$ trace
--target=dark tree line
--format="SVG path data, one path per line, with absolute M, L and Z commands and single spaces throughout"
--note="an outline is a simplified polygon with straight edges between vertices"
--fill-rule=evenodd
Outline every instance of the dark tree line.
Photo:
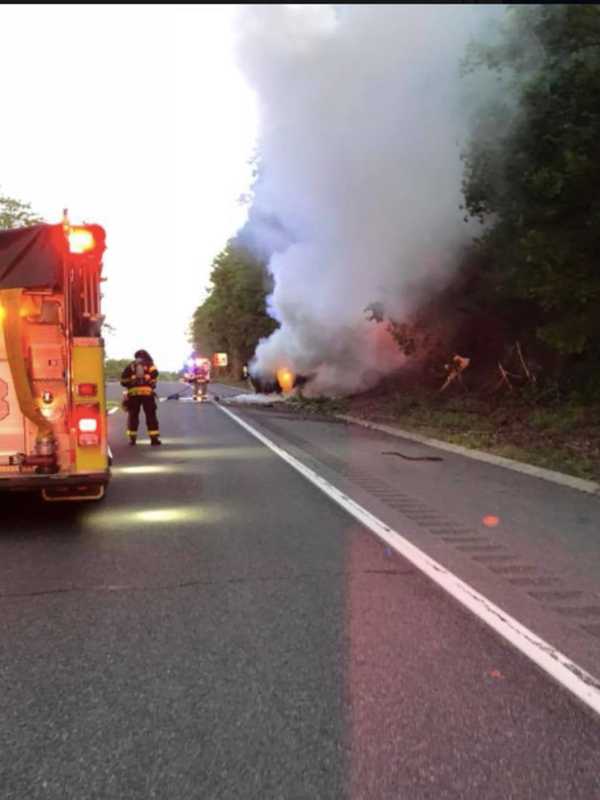
M 390 327 L 405 354 L 440 364 L 454 351 L 471 357 L 471 372 L 498 371 L 498 363 L 511 359 L 524 376 L 523 354 L 539 384 L 547 381 L 564 393 L 575 391 L 589 400 L 600 394 L 600 7 L 592 5 L 530 5 L 509 7 L 494 43 L 472 42 L 462 65 L 465 76 L 497 76 L 496 86 L 482 96 L 464 152 L 463 190 L 465 219 L 480 220 L 482 233 L 464 253 L 453 281 L 442 289 L 430 292 L 410 320 L 390 320 Z
M 512 333 L 536 340 L 554 355 L 555 373 L 562 382 L 593 384 L 600 353 L 600 7 L 589 5 L 531 5 L 509 7 L 499 40 L 493 44 L 472 44 L 464 63 L 465 72 L 483 71 L 498 73 L 506 94 L 484 103 L 464 157 L 465 167 L 463 184 L 466 213 L 484 222 L 484 232 L 477 242 L 481 263 L 480 287 L 493 299 L 494 312 L 511 322 Z
M 267 314 L 266 299 L 272 288 L 272 280 L 264 263 L 235 241 L 230 241 L 225 248 L 214 260 L 210 277 L 211 283 L 208 296 L 195 312 L 191 323 L 190 338 L 196 350 L 209 355 L 215 352 L 226 352 L 229 359 L 229 373 L 236 378 L 241 375 L 243 366 L 251 360 L 260 339 L 269 335 L 277 328 L 277 323 Z

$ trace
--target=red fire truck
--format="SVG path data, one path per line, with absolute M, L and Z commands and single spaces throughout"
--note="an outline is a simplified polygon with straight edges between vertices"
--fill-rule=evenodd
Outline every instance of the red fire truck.
M 0 232 L 0 491 L 32 490 L 41 492 L 47 501 L 101 499 L 110 478 L 109 452 L 107 435 L 100 284 L 105 238 L 105 231 L 98 225 L 71 226 L 66 216 L 60 225 L 43 224 Z

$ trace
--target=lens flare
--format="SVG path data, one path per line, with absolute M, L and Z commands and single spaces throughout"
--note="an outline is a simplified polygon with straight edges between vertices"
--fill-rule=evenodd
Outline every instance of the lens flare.
M 283 367 L 277 370 L 276 375 L 279 385 L 284 393 L 290 393 L 292 390 L 294 385 L 295 377 L 294 373 L 286 367 Z

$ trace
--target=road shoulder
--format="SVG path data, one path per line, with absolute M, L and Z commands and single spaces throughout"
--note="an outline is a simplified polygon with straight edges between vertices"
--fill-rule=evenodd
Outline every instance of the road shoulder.
M 600 495 L 600 484 L 594 481 L 587 480 L 556 471 L 513 460 L 486 452 L 465 447 L 425 436 L 391 425 L 377 423 L 349 415 L 337 414 L 336 418 L 351 424 L 355 424 L 370 429 L 379 431 L 400 438 L 405 439 L 469 458 L 505 468 L 594 495 Z

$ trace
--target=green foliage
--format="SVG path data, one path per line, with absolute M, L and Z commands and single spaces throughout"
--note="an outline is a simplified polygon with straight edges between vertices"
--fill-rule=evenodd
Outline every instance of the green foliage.
M 311 398 L 307 398 L 300 395 L 289 398 L 287 401 L 288 406 L 304 414 L 311 415 L 330 416 L 347 413 L 349 409 L 349 401 L 345 398 L 333 398 L 322 396 Z
M 600 7 L 589 5 L 543 5 L 510 7 L 497 45 L 471 44 L 464 66 L 465 72 L 488 69 L 501 75 L 505 94 L 484 104 L 464 157 L 465 167 L 463 186 L 467 213 L 488 225 L 479 243 L 491 258 L 490 287 L 500 299 L 525 301 L 535 308 L 536 336 L 560 354 L 583 354 L 600 336 L 600 270 L 597 263 L 600 250 Z
M 22 202 L 13 198 L 0 194 L 0 230 L 16 228 L 37 224 L 45 221 L 32 211 L 30 204 Z
M 203 353 L 228 352 L 232 373 L 237 375 L 241 370 L 241 366 L 250 360 L 260 339 L 269 335 L 276 329 L 277 323 L 268 314 L 266 308 L 266 296 L 272 289 L 270 277 L 264 265 L 243 248 L 230 241 L 225 248 L 214 260 L 211 275 L 210 295 L 196 310 L 193 316 L 190 333 L 195 349 Z
M 105 364 L 105 376 L 106 380 L 119 380 L 123 371 L 133 360 L 133 355 L 131 358 L 121 359 L 106 359 Z M 159 369 L 159 380 L 164 381 L 176 381 L 180 377 L 179 373 L 175 372 L 160 370 L 160 365 L 157 365 Z
M 585 409 L 581 407 L 570 405 L 565 405 L 557 409 L 545 408 L 536 409 L 529 417 L 529 425 L 536 430 L 541 431 L 551 429 L 566 434 L 572 432 L 574 428 L 582 424 L 585 420 Z
M 108 380 L 119 380 L 124 369 L 132 362 L 133 358 L 128 358 L 126 359 L 107 359 L 105 362 L 105 378 Z

